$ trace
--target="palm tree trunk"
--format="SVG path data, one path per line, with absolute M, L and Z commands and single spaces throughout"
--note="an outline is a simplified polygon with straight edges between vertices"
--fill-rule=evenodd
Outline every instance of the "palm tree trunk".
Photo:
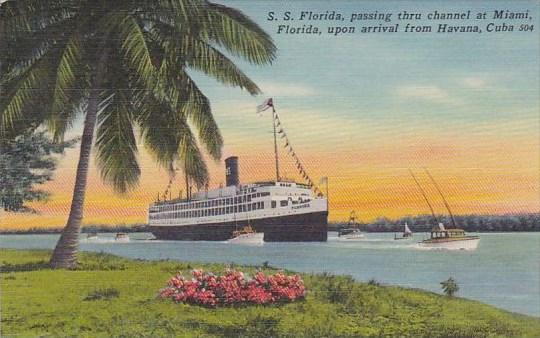
M 105 70 L 108 54 L 105 50 L 99 59 L 94 76 L 92 89 L 90 90 L 86 112 L 83 132 L 81 140 L 80 153 L 77 169 L 74 189 L 70 211 L 68 219 L 51 257 L 50 262 L 51 267 L 56 268 L 72 268 L 76 266 L 80 231 L 83 214 L 83 209 L 87 180 L 91 150 L 93 141 L 93 136 L 96 123 L 99 102 L 100 88 Z

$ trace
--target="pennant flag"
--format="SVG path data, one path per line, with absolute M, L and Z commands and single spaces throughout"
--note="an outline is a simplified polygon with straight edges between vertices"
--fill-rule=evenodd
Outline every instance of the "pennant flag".
M 258 114 L 262 113 L 262 112 L 267 110 L 267 109 L 272 107 L 273 109 L 273 102 L 272 98 L 267 98 L 262 104 L 257 106 L 256 113 Z
M 277 132 L 281 134 L 284 133 L 284 132 L 282 128 L 280 128 Z
M 286 138 L 287 137 L 284 131 L 281 136 L 281 138 Z

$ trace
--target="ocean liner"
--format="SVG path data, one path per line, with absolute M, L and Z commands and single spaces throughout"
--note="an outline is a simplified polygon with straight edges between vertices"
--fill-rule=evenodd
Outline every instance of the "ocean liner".
M 274 124 L 274 144 L 276 152 L 276 180 L 241 184 L 239 182 L 238 157 L 234 156 L 225 159 L 225 176 L 226 186 L 210 190 L 200 191 L 186 198 L 157 201 L 149 206 L 148 227 L 157 239 L 174 240 L 198 240 L 221 241 L 233 238 L 233 232 L 250 225 L 255 231 L 264 233 L 264 241 L 269 242 L 294 241 L 327 241 L 328 198 L 323 195 L 308 177 L 296 156 L 297 164 L 302 176 L 309 183 L 300 183 L 280 178 L 279 171 L 276 134 L 284 135 L 271 100 L 266 100 L 267 107 L 272 107 Z M 290 143 L 286 137 L 281 137 L 286 140 L 286 146 L 290 148 Z

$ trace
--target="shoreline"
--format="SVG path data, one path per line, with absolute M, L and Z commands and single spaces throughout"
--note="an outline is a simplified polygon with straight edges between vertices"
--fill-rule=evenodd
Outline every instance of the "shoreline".
M 277 337 L 296 336 L 393 336 L 416 337 L 447 337 L 458 331 L 465 336 L 534 337 L 540 330 L 540 318 L 507 311 L 480 302 L 459 297 L 450 297 L 419 289 L 380 284 L 376 281 L 360 282 L 343 275 L 300 273 L 308 290 L 305 300 L 282 305 L 229 307 L 210 309 L 194 305 L 177 304 L 155 298 L 157 293 L 174 273 L 181 271 L 186 277 L 191 269 L 199 268 L 219 274 L 228 264 L 187 262 L 166 260 L 153 261 L 130 259 L 103 253 L 80 252 L 79 267 L 73 270 L 51 270 L 46 264 L 51 250 L 30 250 L 0 249 L 0 255 L 3 264 L 0 272 L 4 298 L 2 304 L 2 322 L 3 334 L 10 335 L 33 336 L 45 333 L 56 336 L 129 336 L 145 334 L 157 336 L 177 336 L 181 333 L 187 336 L 273 336 Z M 85 301 L 87 295 L 112 288 L 119 293 L 113 298 Z M 275 272 L 277 268 L 266 266 L 233 265 L 249 275 L 260 269 L 266 273 Z M 137 323 L 136 327 L 120 324 L 126 322 Z M 434 320 L 433 314 L 442 320 Z M 286 270 L 287 275 L 295 272 Z
M 0 235 L 34 235 L 57 234 L 61 234 L 62 229 L 55 230 L 33 231 L 18 231 L 0 230 Z M 493 234 L 516 233 L 536 233 L 540 232 L 540 230 L 525 230 L 521 231 L 517 230 L 495 230 L 491 231 L 487 230 L 480 231 L 467 231 L 471 233 Z M 103 229 L 99 230 L 95 232 L 100 233 L 116 233 L 120 232 L 127 233 L 149 233 L 151 232 L 147 229 L 127 230 Z M 362 230 L 363 232 L 370 233 L 400 233 L 403 231 L 378 231 Z M 327 232 L 337 232 L 339 228 L 329 228 Z M 424 231 L 417 231 L 414 233 L 429 233 L 431 230 L 426 230 Z M 94 232 L 94 231 L 83 231 L 80 233 L 85 234 Z
M 487 233 L 512 232 L 540 232 L 540 213 L 518 213 L 516 214 L 492 215 L 480 215 L 472 214 L 455 216 L 456 226 L 468 232 Z M 407 223 L 413 232 L 429 232 L 433 226 L 433 219 L 431 215 L 416 215 L 391 219 L 384 217 L 380 217 L 371 222 L 360 222 L 353 224 L 362 231 L 372 233 L 399 233 L 403 231 L 404 224 Z M 124 232 L 128 233 L 145 232 L 150 232 L 147 224 L 142 223 L 124 224 L 115 225 L 97 224 L 83 225 L 81 232 L 85 233 L 98 232 L 107 233 Z M 0 229 L 0 235 L 17 234 L 60 234 L 63 228 L 62 226 L 43 228 L 36 227 L 24 229 Z M 351 226 L 346 222 L 333 221 L 328 223 L 328 231 L 337 231 L 341 228 Z M 448 216 L 441 215 L 437 215 L 438 219 L 450 229 L 452 222 Z

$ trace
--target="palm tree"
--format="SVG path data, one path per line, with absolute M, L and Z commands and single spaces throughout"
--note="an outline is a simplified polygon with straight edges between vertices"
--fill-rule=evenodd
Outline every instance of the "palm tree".
M 440 283 L 444 293 L 448 296 L 451 297 L 457 292 L 459 291 L 459 287 L 456 281 L 451 277 L 449 279 Z
M 27 125 L 45 125 L 57 140 L 61 140 L 77 118 L 85 118 L 72 202 L 68 220 L 50 260 L 52 267 L 75 267 L 90 155 L 94 142 L 97 162 L 102 179 L 113 186 L 117 192 L 124 193 L 136 186 L 140 173 L 137 157 L 137 133 L 159 164 L 173 172 L 180 162 L 192 181 L 200 187 L 209 179 L 201 146 L 216 160 L 220 158 L 223 140 L 212 114 L 209 101 L 191 78 L 189 71 L 199 71 L 226 85 L 238 87 L 256 96 L 261 90 L 220 49 L 254 64 L 270 64 L 274 58 L 276 49 L 269 35 L 240 11 L 203 0 L 18 0 L 1 3 L 0 22 L 0 67 L 0 137 L 8 137 Z

